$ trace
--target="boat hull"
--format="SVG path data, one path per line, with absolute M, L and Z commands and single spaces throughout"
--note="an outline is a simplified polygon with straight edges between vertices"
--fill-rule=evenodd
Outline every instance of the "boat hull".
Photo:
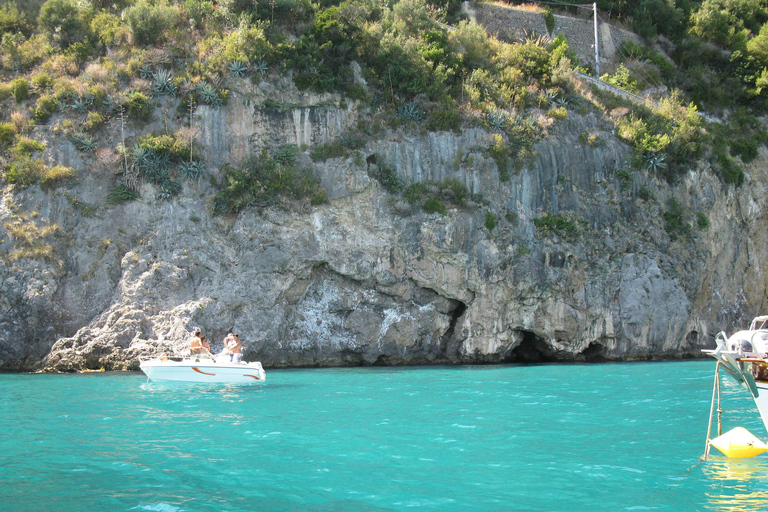
M 186 382 L 209 383 L 229 383 L 256 384 L 265 382 L 266 374 L 259 362 L 245 363 L 219 363 L 209 360 L 198 361 L 189 359 L 177 361 L 167 359 L 154 359 L 140 362 L 140 367 L 150 380 L 157 382 Z

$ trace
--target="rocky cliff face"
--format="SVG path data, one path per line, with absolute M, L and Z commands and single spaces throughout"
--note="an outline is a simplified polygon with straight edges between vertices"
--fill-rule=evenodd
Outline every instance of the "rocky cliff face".
M 361 155 L 314 164 L 304 152 L 305 165 L 313 167 L 332 200 L 324 206 L 245 212 L 236 216 L 210 216 L 206 201 L 215 190 L 208 180 L 189 185 L 171 202 L 156 201 L 152 185 L 143 184 L 142 199 L 121 206 L 105 207 L 105 196 L 117 168 L 114 153 L 83 157 L 62 135 L 47 133 L 47 159 L 79 169 L 78 184 L 53 190 L 4 188 L 0 209 L 0 247 L 6 262 L 0 272 L 0 369 L 135 368 L 140 355 L 183 351 L 195 326 L 204 329 L 216 350 L 227 331 L 237 331 L 245 341 L 246 359 L 261 360 L 267 367 L 392 364 L 472 363 L 516 361 L 637 359 L 696 356 L 720 329 L 732 330 L 762 311 L 767 279 L 760 267 L 766 252 L 764 191 L 766 154 L 750 170 L 749 182 L 739 188 L 723 186 L 707 168 L 694 168 L 674 187 L 640 172 L 628 183 L 617 175 L 630 153 L 598 115 L 570 112 L 568 119 L 556 122 L 536 145 L 537 158 L 502 182 L 495 161 L 485 156 L 489 133 L 475 127 L 458 134 L 392 130 L 369 142 Z M 311 145 L 332 140 L 370 113 L 331 96 L 303 95 L 288 85 L 254 85 L 243 81 L 222 109 L 199 107 L 195 120 L 212 177 L 220 178 L 222 166 L 275 144 Z M 411 211 L 369 176 L 382 157 L 409 183 L 458 179 L 476 196 L 474 202 L 445 216 Z M 669 239 L 662 218 L 667 198 L 677 196 L 692 223 L 696 212 L 706 214 L 710 225 L 678 240 Z M 164 118 L 159 107 L 152 126 L 128 126 L 127 136 L 176 128 L 183 120 Z M 533 221 L 546 213 L 572 221 L 570 232 L 543 232 Z M 593 147 L 578 142 L 581 132 L 597 133 L 604 144 Z M 485 221 L 487 212 L 495 214 L 498 224 L 490 231 Z M 120 130 L 103 134 L 116 147 Z

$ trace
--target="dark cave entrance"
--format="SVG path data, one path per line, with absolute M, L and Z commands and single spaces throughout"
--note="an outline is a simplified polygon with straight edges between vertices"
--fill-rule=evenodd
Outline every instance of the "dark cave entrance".
M 532 363 L 551 362 L 555 360 L 551 355 L 551 349 L 544 339 L 533 332 L 529 331 L 522 331 L 523 338 L 519 345 L 510 352 L 509 362 Z
M 445 342 L 450 341 L 454 334 L 456 326 L 459 320 L 465 312 L 467 308 L 466 304 L 460 301 L 455 301 L 455 307 L 450 311 L 450 315 L 449 326 L 441 337 L 441 341 Z
M 607 360 L 605 356 L 605 347 L 599 343 L 591 342 L 586 349 L 583 350 L 580 355 L 587 362 L 603 362 Z

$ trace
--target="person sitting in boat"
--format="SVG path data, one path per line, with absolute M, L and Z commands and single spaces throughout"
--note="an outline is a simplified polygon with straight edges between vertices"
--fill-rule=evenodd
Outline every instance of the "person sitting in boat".
M 232 333 L 228 333 L 226 337 L 223 340 L 222 344 L 223 348 L 221 354 L 222 355 L 227 356 L 225 355 L 230 355 L 231 357 L 231 352 L 229 348 L 229 344 L 234 340 L 234 334 Z
M 226 344 L 227 349 L 230 355 L 230 362 L 240 363 L 242 359 L 242 344 L 239 338 L 239 334 L 230 334 L 230 335 Z
M 205 337 L 202 333 L 200 329 L 197 329 L 190 343 L 190 351 L 193 356 L 210 355 L 210 346 Z

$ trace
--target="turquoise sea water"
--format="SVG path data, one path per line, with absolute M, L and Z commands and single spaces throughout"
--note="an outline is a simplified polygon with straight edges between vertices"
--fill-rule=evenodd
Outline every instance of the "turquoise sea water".
M 710 461 L 698 462 L 703 452 L 715 365 L 707 361 L 661 363 L 296 370 L 269 371 L 265 386 L 241 386 L 149 383 L 141 373 L 58 375 L 0 374 L 0 510 L 17 511 L 355 511 L 638 511 L 753 511 L 768 510 L 768 455 L 732 461 L 714 453 Z M 747 394 L 724 378 L 724 427 L 744 426 L 763 440 L 768 437 Z

